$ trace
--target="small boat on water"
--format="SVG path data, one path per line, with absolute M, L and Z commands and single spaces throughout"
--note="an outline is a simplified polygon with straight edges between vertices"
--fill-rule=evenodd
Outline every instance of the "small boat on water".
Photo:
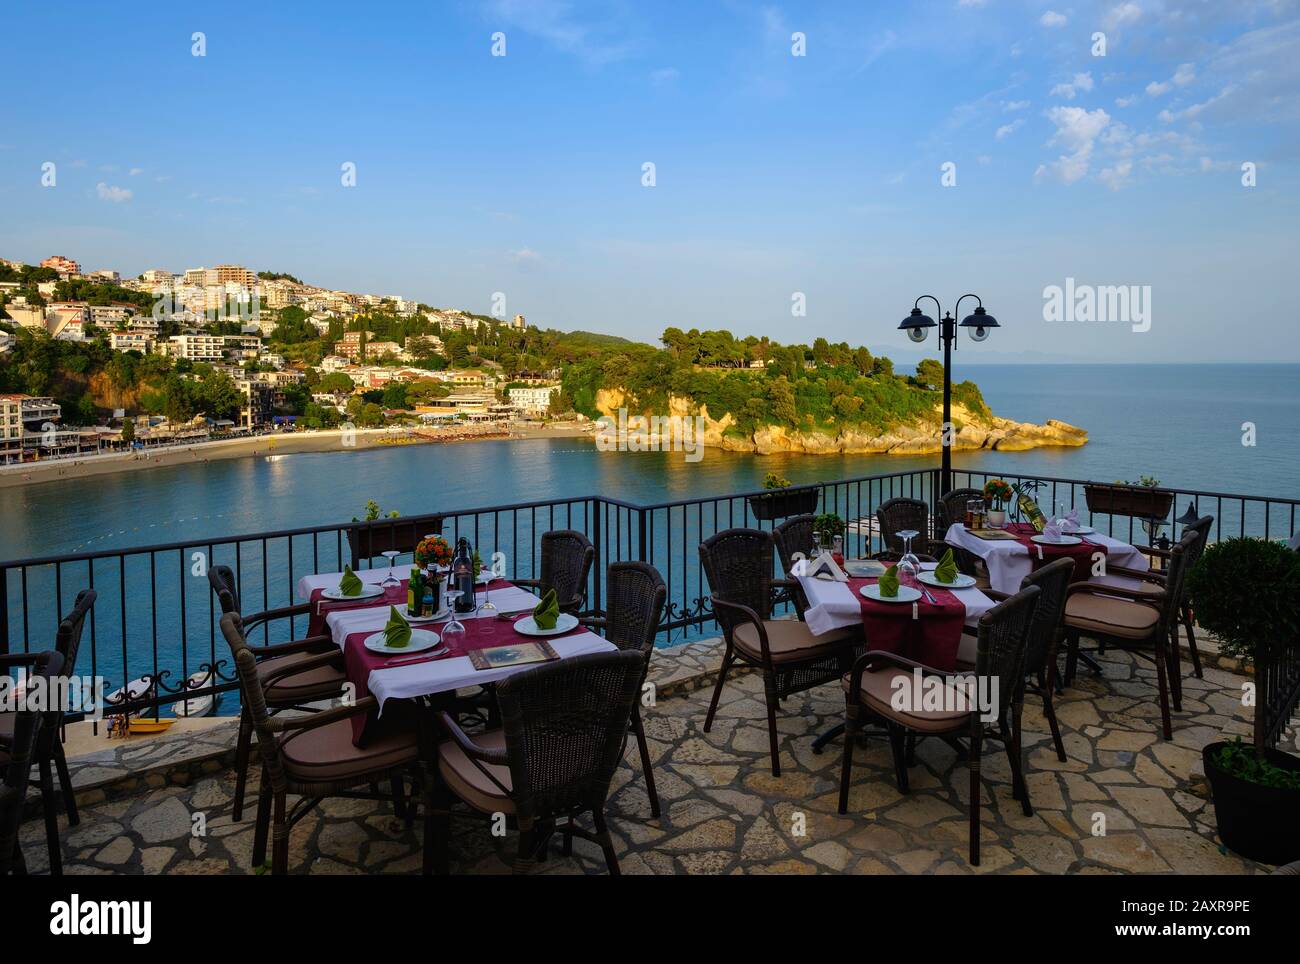
M 172 712 L 179 718 L 202 717 L 210 714 L 216 707 L 220 695 L 208 693 L 183 699 L 171 705 Z M 212 685 L 216 682 L 214 672 L 210 669 L 196 672 L 190 675 L 185 684 L 185 690 L 195 690 Z
M 105 697 L 104 706 L 104 715 L 125 715 L 130 717 L 139 715 L 140 709 L 129 710 L 126 714 L 115 713 L 114 708 L 121 704 L 148 698 L 155 695 L 157 684 L 155 679 L 151 677 L 142 677 L 132 681 Z
M 130 734 L 149 734 L 163 732 L 177 722 L 176 718 L 136 717 L 128 721 Z

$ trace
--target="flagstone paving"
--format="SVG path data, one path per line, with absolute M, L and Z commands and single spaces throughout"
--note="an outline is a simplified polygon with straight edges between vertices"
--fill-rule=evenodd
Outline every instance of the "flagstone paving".
M 1011 795 L 1007 758 L 989 743 L 984 758 L 982 865 L 967 864 L 967 770 L 952 748 L 936 739 L 919 742 L 909 795 L 897 792 L 887 741 L 869 738 L 858 748 L 848 815 L 836 813 L 841 740 L 820 756 L 811 752 L 812 736 L 844 718 L 841 689 L 832 684 L 786 700 L 778 717 L 783 776 L 770 776 L 761 679 L 752 673 L 729 679 L 712 733 L 701 730 L 711 688 L 672 687 L 644 716 L 664 815 L 651 819 L 633 742 L 614 779 L 609 808 L 610 824 L 624 873 L 869 873 L 1255 873 L 1270 870 L 1219 848 L 1200 761 L 1201 746 L 1227 735 L 1250 739 L 1250 709 L 1241 706 L 1242 676 L 1207 667 L 1204 680 L 1184 679 L 1184 711 L 1175 714 L 1173 741 L 1160 740 L 1153 669 L 1122 652 L 1103 656 L 1104 679 L 1085 674 L 1057 702 L 1069 760 L 1058 762 L 1036 696 L 1026 700 L 1027 779 L 1036 812 L 1027 818 Z M 233 772 L 209 759 L 194 772 L 139 781 L 125 792 L 89 794 L 79 827 L 63 830 L 66 873 L 251 873 L 252 809 L 238 825 L 229 819 Z M 295 873 L 419 873 L 421 835 L 376 801 L 327 799 L 292 831 L 289 860 Z M 452 870 L 462 873 L 505 873 L 511 866 L 516 836 L 493 837 L 485 824 L 468 818 L 453 820 Z M 557 843 L 537 873 L 603 873 L 599 849 L 578 839 L 571 858 L 560 856 Z M 33 872 L 46 869 L 42 824 L 36 818 L 23 825 L 23 846 Z M 1288 729 L 1284 746 L 1296 749 L 1296 733 Z M 692 654 L 705 670 L 703 649 Z

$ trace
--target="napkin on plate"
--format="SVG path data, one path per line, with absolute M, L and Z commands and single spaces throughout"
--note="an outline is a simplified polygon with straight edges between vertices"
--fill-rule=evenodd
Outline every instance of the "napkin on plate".
M 948 548 L 945 552 L 935 570 L 934 573 L 937 580 L 944 583 L 950 584 L 955 582 L 958 574 L 958 570 L 955 561 L 952 549 Z
M 555 628 L 558 620 L 559 610 L 556 594 L 553 588 L 548 589 L 537 606 L 533 609 L 533 617 L 536 625 L 539 629 L 548 630 Z
M 383 632 L 386 644 L 390 648 L 403 648 L 410 644 L 412 632 L 411 627 L 394 606 L 390 606 L 390 615 Z
M 1057 542 L 1061 541 L 1062 535 L 1062 531 L 1060 527 L 1053 524 L 1048 524 L 1044 526 L 1042 534 L 1045 539 L 1051 542 Z
M 338 588 L 340 593 L 347 596 L 358 596 L 362 592 L 363 586 L 362 582 L 358 576 L 354 573 L 349 565 L 346 565 Z
M 1065 515 L 1064 518 L 1068 525 L 1069 529 L 1073 530 L 1079 528 L 1078 513 L 1078 508 L 1069 510 Z
M 893 598 L 898 596 L 899 588 L 899 580 L 897 572 L 897 565 L 891 565 L 878 580 L 878 588 L 879 594 L 883 597 Z

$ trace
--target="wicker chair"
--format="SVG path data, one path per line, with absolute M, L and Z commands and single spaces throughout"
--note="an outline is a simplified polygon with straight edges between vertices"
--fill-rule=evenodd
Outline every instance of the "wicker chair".
M 608 566 L 606 580 L 606 617 L 589 617 L 582 620 L 585 625 L 602 629 L 606 638 L 621 650 L 641 652 L 645 662 L 638 690 L 644 686 L 655 639 L 666 603 L 667 588 L 657 569 L 644 562 L 617 562 Z M 637 740 L 652 817 L 660 817 L 660 806 L 638 701 L 634 701 L 631 714 L 631 728 Z
M 983 499 L 983 490 L 972 488 L 959 488 L 945 494 L 938 500 L 935 523 L 935 543 L 942 541 L 953 523 L 964 521 L 966 503 L 973 498 Z M 955 561 L 960 571 L 978 579 L 982 577 L 981 585 L 987 585 L 987 574 L 982 572 L 976 555 L 963 547 L 947 545 L 953 552 Z M 935 555 L 942 555 L 942 550 L 935 546 Z
M 59 710 L 50 711 L 22 710 L 13 712 L 8 745 L 0 751 L 0 830 L 0 878 L 11 874 L 26 875 L 26 862 L 18 838 L 32 765 L 36 758 L 37 746 L 47 726 L 57 728 L 59 721 Z M 36 654 L 31 670 L 31 676 L 53 679 L 62 675 L 64 662 L 57 650 Z M 42 797 L 52 794 L 47 771 L 42 773 Z
M 808 601 L 802 588 L 792 576 L 792 567 L 798 557 L 812 558 L 814 553 L 814 517 L 811 513 L 792 517 L 775 526 L 772 531 L 773 542 L 786 579 L 793 583 L 789 590 L 801 619 L 808 606 Z
M 859 658 L 844 680 L 846 699 L 846 728 L 841 774 L 839 813 L 847 812 L 854 744 L 863 712 L 888 724 L 899 790 L 908 793 L 907 758 L 903 739 L 908 732 L 949 737 L 968 736 L 969 802 L 969 849 L 971 865 L 979 865 L 980 825 L 980 764 L 983 740 L 994 736 L 1004 743 L 1013 777 L 1013 798 L 1020 800 L 1025 816 L 1033 814 L 1023 773 L 1021 719 L 1026 648 L 1040 592 L 1038 586 L 1030 586 L 981 615 L 978 626 L 978 654 L 974 678 L 967 673 L 943 673 L 889 652 L 869 651 Z M 996 714 L 997 734 L 989 733 L 978 709 L 918 710 L 896 710 L 894 679 L 906 680 L 909 688 L 914 668 L 926 675 L 944 678 L 946 687 L 953 687 L 960 681 L 989 680 L 990 693 L 997 698 Z
M 936 515 L 936 535 L 942 536 L 952 524 L 965 521 L 966 504 L 973 499 L 984 499 L 983 491 L 975 488 L 966 487 L 955 489 L 943 495 L 938 500 Z
M 221 617 L 221 630 L 231 650 L 249 718 L 258 738 L 262 770 L 252 856 L 254 868 L 264 865 L 269 831 L 272 847 L 271 873 L 282 874 L 288 870 L 288 839 L 291 828 L 323 798 L 337 796 L 381 799 L 373 789 L 381 779 L 390 778 L 396 783 L 403 769 L 419 765 L 426 809 L 425 873 L 431 869 L 430 799 L 431 774 L 415 733 L 393 733 L 378 737 L 360 749 L 353 744 L 352 718 L 378 708 L 376 699 L 370 695 L 349 705 L 309 715 L 291 717 L 271 716 L 260 668 L 253 649 L 247 644 L 237 613 L 227 613 Z M 289 794 L 298 797 L 291 809 L 286 806 Z M 356 787 L 371 786 L 372 792 L 356 791 Z
M 1021 590 L 1036 585 L 1041 591 L 1030 632 L 1026 655 L 1026 675 L 1035 677 L 1059 761 L 1067 761 L 1053 700 L 1058 675 L 1057 656 L 1062 633 L 1065 605 L 1074 571 L 1073 559 L 1061 558 L 1025 576 L 1021 584 Z M 996 600 L 1004 600 L 1010 598 L 1007 594 L 986 588 L 985 594 Z
M 223 614 L 231 614 L 237 617 L 246 646 L 257 662 L 257 671 L 268 711 L 272 715 L 286 709 L 311 710 L 308 704 L 340 697 L 347 681 L 341 651 L 329 636 L 309 637 L 301 640 L 251 647 L 246 641 L 251 628 L 277 620 L 309 614 L 311 604 L 302 604 L 245 616 L 240 612 L 240 600 L 233 570 L 226 566 L 211 566 L 208 570 L 209 583 L 216 595 Z M 235 761 L 236 783 L 232 807 L 232 820 L 242 821 L 253 729 L 246 695 L 242 702 Z
M 540 579 L 513 579 L 514 585 L 532 588 L 541 596 L 550 588 L 555 589 L 561 611 L 575 615 L 581 614 L 587 590 L 588 579 L 595 557 L 595 548 L 584 534 L 575 530 L 555 530 L 544 533 L 540 539 L 541 557 Z
M 605 820 L 604 808 L 612 777 L 620 760 L 645 667 L 644 655 L 635 650 L 575 657 L 511 675 L 496 686 L 503 726 L 468 737 L 448 712 L 438 714 L 447 738 L 438 747 L 433 806 L 434 865 L 439 873 L 447 873 L 450 806 L 456 797 L 481 814 L 505 814 L 521 832 L 514 872 L 523 873 L 535 859 L 545 859 L 546 844 L 563 818 L 564 853 L 571 854 L 572 838 L 578 836 L 599 844 L 611 875 L 620 871 Z M 590 811 L 595 832 L 576 827 L 574 818 Z
M 1195 675 L 1203 679 L 1203 671 L 1194 631 L 1194 616 L 1189 599 L 1185 594 L 1179 609 L 1179 619 L 1172 626 L 1172 648 L 1177 659 L 1181 658 L 1178 652 L 1179 620 L 1188 636 L 1188 645 Z M 1142 588 L 1142 584 L 1159 587 L 1165 586 L 1167 573 L 1164 569 L 1134 570 L 1119 566 L 1108 566 L 1107 575 L 1120 577 L 1132 588 Z M 1190 572 L 1205 549 L 1215 517 L 1206 515 L 1185 526 L 1184 532 L 1195 531 L 1200 538 L 1184 560 L 1185 571 Z M 1166 566 L 1171 551 L 1156 546 L 1138 546 L 1139 551 L 1161 561 Z
M 763 674 L 767 711 L 772 774 L 780 775 L 775 715 L 780 699 L 841 677 L 852 663 L 855 646 L 860 645 L 861 630 L 846 628 L 815 636 L 801 620 L 772 620 L 774 590 L 792 588 L 794 580 L 773 578 L 773 541 L 770 534 L 761 530 L 738 528 L 717 533 L 698 547 L 702 566 L 710 587 L 714 616 L 724 632 L 725 648 L 717 680 L 704 725 L 705 733 L 711 728 L 728 671 L 734 662 L 753 667 Z
M 878 559 L 895 561 L 903 554 L 904 543 L 898 532 L 910 529 L 919 532 L 912 542 L 912 551 L 922 561 L 936 561 L 935 550 L 942 552 L 945 546 L 932 540 L 931 535 L 929 509 L 925 502 L 914 498 L 896 497 L 888 500 L 877 508 L 875 512 L 882 550 L 873 556 Z
M 79 825 L 79 816 L 61 739 L 62 708 L 46 719 L 35 747 L 35 761 L 39 768 L 42 806 L 44 817 L 51 874 L 61 874 L 61 845 L 57 822 L 57 806 L 61 798 L 69 826 Z M 93 589 L 79 591 L 72 609 L 60 622 L 56 631 L 54 650 L 61 656 L 60 672 L 64 676 L 73 677 L 86 619 L 95 604 L 97 594 Z M 0 713 L 0 753 L 8 749 L 15 733 L 16 713 Z M 32 666 L 37 658 L 36 652 L 0 655 L 0 671 L 19 666 Z M 57 775 L 60 792 L 57 797 L 54 791 L 52 769 Z
M 1200 539 L 1199 532 L 1189 527 L 1170 553 L 1163 587 L 1148 585 L 1137 589 L 1092 582 L 1072 584 L 1067 599 L 1064 622 L 1068 644 L 1065 682 L 1068 686 L 1073 680 L 1077 666 L 1080 636 L 1087 635 L 1103 645 L 1126 649 L 1155 663 L 1164 739 L 1172 739 L 1170 700 L 1175 711 L 1181 711 L 1181 675 L 1176 646 L 1171 643 L 1185 593 L 1186 561 Z M 1150 645 L 1155 653 L 1149 656 L 1141 647 Z

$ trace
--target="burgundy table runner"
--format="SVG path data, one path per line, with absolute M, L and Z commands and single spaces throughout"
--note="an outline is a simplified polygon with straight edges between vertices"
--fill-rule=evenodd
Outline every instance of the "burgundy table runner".
M 1095 555 L 1100 552 L 1102 556 L 1108 555 L 1105 545 L 1090 542 L 1085 539 L 1076 545 L 1054 545 L 1034 542 L 1031 537 L 1039 534 L 1032 523 L 1007 523 L 1006 531 L 1014 535 L 1019 542 L 1027 548 L 1031 561 L 1032 571 L 1036 571 L 1040 568 L 1060 558 L 1071 558 L 1075 565 L 1073 581 L 1086 581 L 1090 576 Z
M 864 631 L 868 649 L 892 652 L 936 669 L 950 671 L 956 668 L 957 656 L 966 615 L 965 605 L 951 591 L 927 585 L 923 586 L 936 598 L 937 606 L 923 597 L 915 602 L 917 618 L 913 618 L 913 603 L 887 603 L 865 598 L 859 591 L 862 587 L 877 584 L 878 578 L 850 578 L 848 584 L 861 606 Z
M 444 651 L 433 657 L 428 651 L 405 654 L 379 654 L 366 649 L 363 641 L 380 629 L 351 633 L 346 638 L 344 648 L 345 671 L 348 679 L 354 686 L 356 699 L 361 700 L 370 694 L 368 683 L 370 673 L 376 669 L 395 668 L 463 656 L 471 651 L 526 642 L 533 639 L 514 631 L 513 620 L 496 617 L 467 618 L 463 614 L 460 618 L 467 631 L 463 634 L 455 634 L 451 641 L 443 640 Z M 365 717 L 354 716 L 352 720 L 354 745 L 361 746 L 376 730 L 376 720 L 368 713 Z M 429 629 L 441 635 L 446 621 L 430 624 L 412 624 L 412 629 Z M 589 632 L 580 625 L 568 632 L 545 638 L 549 641 Z M 513 584 L 503 579 L 494 579 L 487 586 L 488 591 L 508 588 Z M 381 601 L 380 605 L 386 606 L 391 604 Z M 392 666 L 396 660 L 401 666 Z M 346 608 L 362 608 L 354 605 Z

